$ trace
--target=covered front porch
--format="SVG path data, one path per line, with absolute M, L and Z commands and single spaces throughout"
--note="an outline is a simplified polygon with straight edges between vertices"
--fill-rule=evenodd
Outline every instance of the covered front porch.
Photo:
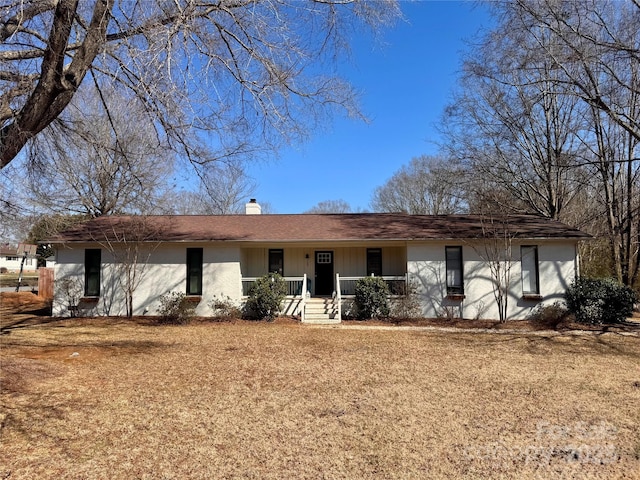
M 285 279 L 288 294 L 284 314 L 299 315 L 304 322 L 332 320 L 327 323 L 336 323 L 341 321 L 344 303 L 351 303 L 355 290 L 356 281 L 366 276 L 382 277 L 389 286 L 392 295 L 402 294 L 406 291 L 407 277 L 406 247 L 402 245 L 378 245 L 374 246 L 362 245 L 314 245 L 302 246 L 266 245 L 262 247 L 243 248 L 241 254 L 242 286 L 242 296 L 247 296 L 252 284 L 258 278 L 268 273 L 277 272 Z
M 295 297 L 300 296 L 305 292 L 308 298 L 312 298 L 319 297 L 323 298 L 330 295 L 312 295 L 312 280 L 308 278 L 306 274 L 301 277 L 282 277 L 287 285 L 287 296 Z M 365 276 L 347 277 L 342 277 L 336 272 L 335 287 L 330 296 L 335 296 L 338 292 L 344 297 L 354 296 L 356 282 Z M 406 291 L 406 274 L 401 276 L 380 276 L 387 284 L 392 295 L 403 295 Z M 243 296 L 247 296 L 252 285 L 259 277 L 242 277 L 242 286 Z

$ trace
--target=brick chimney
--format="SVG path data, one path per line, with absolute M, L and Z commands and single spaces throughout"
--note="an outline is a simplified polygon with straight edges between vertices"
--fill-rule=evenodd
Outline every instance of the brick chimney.
M 256 199 L 252 198 L 245 206 L 245 213 L 248 215 L 257 215 L 261 214 L 261 206 L 256 201 Z

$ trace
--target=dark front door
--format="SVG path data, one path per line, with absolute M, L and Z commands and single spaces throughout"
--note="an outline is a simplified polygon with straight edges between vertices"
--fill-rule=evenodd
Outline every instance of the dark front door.
M 315 251 L 315 295 L 331 295 L 334 289 L 333 270 L 333 251 Z

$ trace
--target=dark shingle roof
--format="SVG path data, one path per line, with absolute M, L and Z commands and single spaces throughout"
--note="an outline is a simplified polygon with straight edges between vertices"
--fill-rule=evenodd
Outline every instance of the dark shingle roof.
M 438 216 L 395 214 L 286 214 L 266 215 L 165 216 L 118 216 L 102 217 L 79 224 L 48 240 L 47 243 L 58 243 L 100 241 L 106 238 L 121 240 L 123 236 L 129 240 L 162 241 L 174 242 L 187 241 L 244 241 L 251 242 L 401 240 L 471 239 L 504 234 L 506 228 L 510 236 L 525 239 L 587 239 L 589 235 L 559 222 L 534 216 L 520 215 L 497 217 L 486 217 L 474 215 L 442 215 Z
M 0 256 L 17 256 L 17 248 L 8 246 L 6 245 L 2 245 L 4 246 L 0 246 Z

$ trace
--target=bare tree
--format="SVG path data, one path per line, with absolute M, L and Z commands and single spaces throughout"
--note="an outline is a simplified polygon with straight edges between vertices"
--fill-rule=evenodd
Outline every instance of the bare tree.
M 376 188 L 371 203 L 372 210 L 380 212 L 402 212 L 412 214 L 431 214 L 435 215 L 459 213 L 465 209 L 465 205 L 462 199 L 462 192 L 455 168 L 451 168 L 450 162 L 444 158 L 423 155 L 412 159 L 409 165 L 402 166 L 384 185 Z
M 536 53 L 534 40 L 515 29 L 510 21 L 504 21 L 478 43 L 463 63 L 463 75 L 459 89 L 445 113 L 446 149 L 451 157 L 459 160 L 466 174 L 457 181 L 463 182 L 472 202 L 488 205 L 493 202 L 496 210 L 518 213 L 532 213 L 554 219 L 561 218 L 563 209 L 573 201 L 581 188 L 581 173 L 577 167 L 581 151 L 580 132 L 584 127 L 584 104 L 574 96 L 566 94 L 559 86 L 562 75 L 550 59 Z M 550 42 L 549 38 L 539 38 L 540 42 Z
M 114 272 L 117 282 L 124 294 L 126 316 L 130 318 L 133 314 L 134 294 L 147 273 L 148 262 L 152 254 L 159 247 L 158 235 L 164 226 L 152 218 L 144 216 L 131 216 L 121 220 L 115 219 L 111 222 L 104 224 L 105 229 L 100 237 L 94 239 L 112 255 Z
M 357 115 L 353 90 L 339 78 L 318 75 L 318 65 L 332 59 L 346 46 L 346 34 L 361 26 L 374 27 L 391 22 L 400 15 L 395 0 L 343 0 L 277 1 L 223 0 L 215 2 L 195 0 L 129 2 L 121 0 L 17 0 L 2 3 L 0 12 L 0 169 L 10 163 L 26 145 L 59 118 L 86 80 L 100 89 L 108 86 L 143 104 L 150 124 L 154 125 L 176 151 L 181 151 L 197 161 L 204 135 L 216 149 L 218 158 L 247 154 L 275 144 L 281 140 L 300 138 L 311 125 L 335 106 Z
M 328 200 L 322 201 L 317 204 L 313 207 L 305 212 L 309 214 L 336 213 L 348 213 L 352 211 L 351 206 L 345 201 L 341 199 L 337 200 Z
M 189 169 L 192 177 L 196 176 L 199 180 L 194 189 L 173 190 L 166 193 L 159 201 L 155 208 L 158 213 L 188 215 L 220 215 L 244 213 L 245 204 L 247 199 L 253 196 L 256 186 L 255 181 L 248 175 L 242 162 L 223 162 L 208 163 L 193 169 Z M 188 182 L 184 184 L 189 188 L 193 182 Z M 183 167 L 188 169 L 191 165 L 186 165 Z
M 491 206 L 492 210 L 529 212 L 570 222 L 596 235 L 605 235 L 609 244 L 610 260 L 604 263 L 596 257 L 593 271 L 601 271 L 608 264 L 619 281 L 632 286 L 638 279 L 638 253 L 640 242 L 640 212 L 638 204 L 639 160 L 636 152 L 640 138 L 640 34 L 637 26 L 640 21 L 640 3 L 628 1 L 615 2 L 588 0 L 577 2 L 546 0 L 519 0 L 493 4 L 498 22 L 496 28 L 484 37 L 465 63 L 461 92 L 446 113 L 449 152 L 465 166 L 470 208 Z
M 581 134 L 585 152 L 581 160 L 588 168 L 593 194 L 606 226 L 613 272 L 619 281 L 627 285 L 634 285 L 638 279 L 638 251 L 640 247 L 640 208 L 638 204 L 640 173 L 640 161 L 636 152 L 640 139 L 640 34 L 637 27 L 640 22 L 640 3 L 633 1 L 605 1 L 587 0 L 579 2 L 531 1 L 519 0 L 503 5 L 503 17 L 513 31 L 530 39 L 530 51 L 547 58 L 553 65 L 555 72 L 554 87 L 563 91 L 565 95 L 579 99 L 587 108 L 583 117 L 588 124 Z
M 23 205 L 21 191 L 15 180 L 25 173 L 19 169 L 14 167 L 14 165 L 10 165 L 0 171 L 0 238 L 5 241 L 10 240 L 14 243 L 21 241 L 30 227 L 24 225 Z
M 623 128 L 594 106 L 592 114 L 594 126 L 593 142 L 586 142 L 592 149 L 591 155 L 594 160 L 589 162 L 593 174 L 592 181 L 595 185 L 594 192 L 601 218 L 605 219 L 606 235 L 609 241 L 610 264 L 618 281 L 626 285 L 633 286 L 638 281 L 640 270 L 640 161 L 635 154 L 640 141 L 627 130 Z M 630 101 L 629 105 L 640 108 L 640 93 L 631 95 L 636 99 Z
M 499 313 L 499 320 L 502 324 L 508 320 L 509 296 L 512 283 L 512 275 L 511 271 L 514 264 L 513 251 L 513 242 L 516 231 L 508 216 L 499 217 L 488 215 L 482 219 L 482 242 L 470 242 L 471 246 L 481 259 L 485 262 L 489 269 L 493 293 Z
M 633 0 L 614 1 L 610 0 L 557 1 L 553 0 L 517 0 L 502 3 L 503 18 L 509 22 L 514 30 L 535 40 L 534 48 L 538 49 L 539 54 L 546 56 L 563 75 L 563 84 L 568 91 L 606 115 L 636 140 L 640 140 L 640 117 L 631 113 L 622 99 L 640 93 L 640 85 L 636 73 L 640 59 L 640 32 L 638 28 L 640 21 L 640 2 Z M 550 38 L 550 42 L 544 40 Z
M 117 213 L 147 213 L 152 211 L 158 199 L 167 187 L 173 166 L 173 155 L 166 144 L 160 141 L 140 109 L 114 94 L 109 97 L 111 108 L 107 113 L 99 100 L 90 93 L 84 92 L 78 96 L 85 97 L 82 109 L 77 109 L 75 103 L 63 112 L 54 126 L 47 129 L 41 136 L 41 141 L 31 150 L 30 175 L 30 199 L 47 211 L 60 212 L 72 212 L 93 217 Z
M 206 165 L 200 172 L 200 187 L 194 198 L 196 212 L 202 214 L 234 214 L 243 213 L 246 199 L 252 196 L 256 188 L 256 184 L 247 174 L 242 164 L 238 163 L 217 162 Z

